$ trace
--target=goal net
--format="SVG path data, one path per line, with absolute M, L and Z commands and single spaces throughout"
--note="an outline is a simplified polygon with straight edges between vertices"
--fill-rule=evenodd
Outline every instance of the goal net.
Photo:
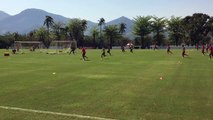
M 38 49 L 40 50 L 42 48 L 43 44 L 42 42 L 38 41 L 15 41 L 14 43 L 13 50 L 17 50 L 15 51 L 20 52 L 33 51 L 37 51 L 35 50 Z
M 48 52 L 53 52 L 54 54 L 54 52 L 58 54 L 59 53 L 68 53 L 73 46 L 76 47 L 78 46 L 75 44 L 77 42 L 73 41 L 52 41 L 50 45 L 50 48 Z

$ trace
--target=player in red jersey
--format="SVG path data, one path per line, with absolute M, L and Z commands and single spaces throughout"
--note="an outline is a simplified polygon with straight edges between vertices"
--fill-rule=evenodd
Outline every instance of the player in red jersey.
M 206 45 L 202 44 L 202 54 L 205 55 L 205 46 Z
M 208 43 L 207 45 L 206 43 L 206 53 L 208 53 L 209 47 Z
M 213 56 L 213 46 L 211 44 L 209 48 L 211 49 L 209 49 L 210 51 L 210 55 L 209 53 L 210 60 Z
M 196 48 L 198 51 L 199 47 L 199 46 L 197 42 L 196 44 Z
M 86 55 L 86 48 L 84 47 L 82 47 L 82 57 L 84 61 L 88 60 L 88 57 Z

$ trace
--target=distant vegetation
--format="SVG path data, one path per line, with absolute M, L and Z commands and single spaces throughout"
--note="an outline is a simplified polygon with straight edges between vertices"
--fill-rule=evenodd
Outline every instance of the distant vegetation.
M 138 16 L 134 18 L 134 22 L 132 32 L 136 36 L 132 37 L 125 36 L 127 27 L 125 23 L 120 23 L 120 25 L 105 25 L 105 19 L 101 18 L 99 21 L 98 26 L 91 29 L 90 34 L 86 35 L 84 32 L 86 31 L 88 23 L 86 20 L 76 19 L 72 19 L 66 24 L 59 22 L 55 22 L 51 16 L 46 16 L 46 18 L 43 22 L 43 27 L 33 30 L 27 34 L 11 33 L 7 33 L 0 36 L 0 48 L 8 48 L 16 41 L 22 41 L 26 40 L 37 41 L 42 41 L 47 49 L 49 48 L 51 41 L 56 40 L 77 40 L 78 47 L 87 46 L 97 48 L 117 46 L 121 46 L 126 44 L 131 41 L 142 48 L 149 48 L 153 44 L 157 44 L 158 46 L 162 46 L 168 44 L 179 45 L 183 43 L 189 45 L 201 44 L 205 44 L 210 43 L 213 36 L 213 18 L 206 14 L 200 13 L 196 13 L 191 16 L 187 16 L 183 18 L 179 17 L 172 17 L 169 19 L 163 18 L 159 18 L 155 16 Z

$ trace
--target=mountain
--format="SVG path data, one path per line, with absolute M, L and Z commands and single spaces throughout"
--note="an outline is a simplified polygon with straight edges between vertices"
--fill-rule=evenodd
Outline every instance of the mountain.
M 0 23 L 0 33 L 11 32 L 26 33 L 43 25 L 44 20 L 46 15 L 50 16 L 56 21 L 60 21 L 66 23 L 69 19 L 62 16 L 50 13 L 47 12 L 39 9 L 27 9 L 16 15 L 12 16 L 6 18 L 1 20 Z
M 87 21 L 87 30 L 85 31 L 85 35 L 91 35 L 91 30 L 97 27 L 99 25 L 96 23 L 92 22 L 88 20 Z
M 6 18 L 10 17 L 10 15 L 2 11 L 0 11 L 0 20 L 2 20 Z
M 47 15 L 52 17 L 53 18 L 55 22 L 61 22 L 65 24 L 71 19 L 63 16 L 47 12 L 43 10 L 37 9 L 27 9 L 18 14 L 13 16 L 11 16 L 3 12 L 0 12 L 0 34 L 3 34 L 7 32 L 17 32 L 21 34 L 25 34 L 30 32 L 31 31 L 40 27 L 43 26 L 44 21 Z M 125 35 L 129 37 L 130 36 L 132 36 L 132 32 L 133 20 L 130 19 L 126 17 L 123 16 L 119 18 L 106 23 L 106 25 L 110 25 L 114 24 L 118 25 L 121 23 L 125 23 L 127 27 Z M 92 21 L 87 20 L 87 29 L 85 32 L 86 35 L 90 35 L 90 32 L 92 28 L 98 27 L 98 23 L 90 22 Z
M 71 19 L 69 18 L 63 17 L 63 16 L 47 12 L 43 10 L 37 9 L 27 9 L 18 14 L 13 16 L 10 16 L 0 20 L 0 34 L 3 34 L 7 32 L 17 32 L 23 34 L 27 33 L 42 26 L 43 26 L 44 21 L 46 17 L 47 16 L 51 16 L 54 20 L 56 22 L 61 22 L 65 24 Z M 86 21 L 88 22 L 88 29 L 90 29 L 97 25 L 97 24 L 90 21 Z M 88 34 L 90 33 L 88 32 L 87 32 Z
M 126 30 L 125 35 L 129 37 L 132 37 L 133 36 L 132 32 L 134 21 L 126 17 L 122 16 L 122 17 L 116 19 L 106 23 L 106 25 L 119 25 L 121 23 L 125 23 L 126 25 Z

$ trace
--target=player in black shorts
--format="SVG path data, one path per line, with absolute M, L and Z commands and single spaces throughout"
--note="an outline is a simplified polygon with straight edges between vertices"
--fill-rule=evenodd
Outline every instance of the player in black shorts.
M 122 44 L 121 49 L 124 54 L 125 52 L 125 48 Z
M 210 48 L 209 51 L 210 49 L 210 53 L 209 56 L 211 60 L 213 56 L 213 46 L 211 44 L 209 48 Z
M 105 51 L 105 47 L 104 49 L 103 47 L 101 56 L 102 60 L 105 56 L 106 57 Z
M 107 52 L 111 57 L 111 50 L 109 46 Z
M 167 54 L 173 54 L 170 49 L 171 49 L 169 44 L 168 43 L 167 50 Z
M 182 45 L 182 57 L 185 58 L 183 57 L 188 56 L 185 51 L 185 49 L 186 49 L 184 45 Z

